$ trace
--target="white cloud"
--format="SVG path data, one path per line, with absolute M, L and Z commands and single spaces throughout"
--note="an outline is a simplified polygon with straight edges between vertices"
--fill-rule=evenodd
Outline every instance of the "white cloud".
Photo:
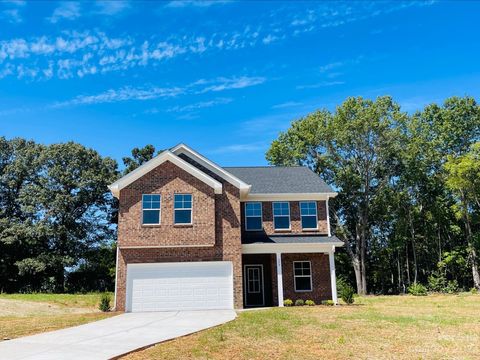
M 209 7 L 215 5 L 220 5 L 234 2 L 231 0 L 178 0 L 174 0 L 169 2 L 164 7 L 173 8 L 198 7 L 201 8 Z
M 63 2 L 56 8 L 54 10 L 51 16 L 47 20 L 52 23 L 56 23 L 60 20 L 73 20 L 79 18 L 81 15 L 80 6 L 80 2 L 74 2 L 68 1 L 70 2 Z
M 113 89 L 94 95 L 81 95 L 69 100 L 55 103 L 52 107 L 57 108 L 65 107 L 75 105 L 86 105 L 108 103 L 121 102 L 131 100 L 148 100 L 167 97 L 173 97 L 183 93 L 183 88 L 162 88 L 158 87 L 142 88 L 123 87 L 119 89 Z
M 208 151 L 208 153 L 213 154 L 230 153 L 251 152 L 255 152 L 265 150 L 269 147 L 268 143 L 260 142 L 255 142 L 253 143 L 235 144 L 219 147 L 215 149 Z
M 22 15 L 21 17 L 19 9 L 15 8 L 14 9 L 10 9 L 4 10 L 1 12 L 1 17 L 5 19 L 9 22 L 12 23 L 21 23 L 23 20 Z
M 334 86 L 339 85 L 345 84 L 345 82 L 343 81 L 324 81 L 317 83 L 313 84 L 301 85 L 297 86 L 296 89 L 313 89 L 317 88 Z
M 239 89 L 253 86 L 261 84 L 267 80 L 263 77 L 256 77 L 242 76 L 240 77 L 231 77 L 233 78 L 220 77 L 212 81 L 201 80 L 196 84 L 211 84 L 198 91 L 198 93 L 216 92 L 234 89 Z
M 123 12 L 131 7 L 131 5 L 129 1 L 124 1 L 116 0 L 114 1 L 98 1 L 95 3 L 96 9 L 95 13 L 103 15 L 107 15 L 111 16 L 113 15 L 117 15 Z
M 300 102 L 289 101 L 287 102 L 286 102 L 274 105 L 273 107 L 272 105 L 272 109 L 281 109 L 286 108 L 300 106 L 304 104 Z
M 167 109 L 168 112 L 185 112 L 197 110 L 204 108 L 207 108 L 212 107 L 218 105 L 227 104 L 233 101 L 233 99 L 229 98 L 219 98 L 211 100 L 199 102 L 183 106 L 177 106 Z

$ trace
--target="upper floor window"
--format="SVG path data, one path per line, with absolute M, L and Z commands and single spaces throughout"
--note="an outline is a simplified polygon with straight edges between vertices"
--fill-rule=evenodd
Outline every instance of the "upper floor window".
M 310 261 L 294 261 L 293 266 L 294 264 L 294 287 L 296 292 L 305 292 L 312 291 L 312 284 L 311 265 Z
M 262 230 L 262 204 L 259 202 L 249 202 L 245 204 L 245 230 L 250 231 Z
M 290 230 L 290 209 L 289 202 L 274 202 L 273 205 L 274 230 Z
M 142 194 L 142 224 L 149 225 L 160 224 L 160 204 L 161 196 L 158 194 Z
M 301 219 L 302 229 L 317 229 L 318 227 L 317 214 L 317 209 L 316 202 L 312 201 L 308 201 L 310 202 L 300 202 L 300 207 Z
M 174 224 L 192 224 L 192 194 L 174 194 Z

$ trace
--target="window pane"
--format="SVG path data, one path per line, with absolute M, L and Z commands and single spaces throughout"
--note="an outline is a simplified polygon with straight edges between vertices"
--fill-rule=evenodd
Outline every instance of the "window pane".
M 275 216 L 280 215 L 289 215 L 289 203 L 287 202 L 275 202 L 277 203 L 273 203 L 273 211 Z
M 174 220 L 175 224 L 188 224 L 192 222 L 191 219 L 191 210 L 175 210 L 175 218 Z
M 246 203 L 246 216 L 261 216 L 261 203 Z
M 312 229 L 317 228 L 317 220 L 316 216 L 302 216 L 302 220 L 301 218 L 302 224 L 302 228 L 305 229 Z
M 275 229 L 288 229 L 290 228 L 290 224 L 289 217 L 278 217 L 278 216 L 274 218 L 274 225 Z
M 247 217 L 246 220 L 246 229 L 249 230 L 261 230 L 262 228 L 262 222 L 260 217 Z
M 309 291 L 311 290 L 310 277 L 296 277 L 295 279 L 295 283 L 296 287 L 295 290 L 298 291 Z
M 160 215 L 160 211 L 158 210 L 144 210 L 143 213 L 143 224 L 159 224 Z
M 316 215 L 316 203 L 314 202 L 304 202 L 300 203 L 301 214 L 302 216 L 307 215 Z

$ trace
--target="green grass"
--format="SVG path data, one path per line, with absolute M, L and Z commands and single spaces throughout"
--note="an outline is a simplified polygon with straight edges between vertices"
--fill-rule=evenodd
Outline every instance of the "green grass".
M 202 332 L 161 344 L 127 356 L 128 360 L 151 359 L 293 359 L 384 359 L 388 358 L 409 359 L 443 359 L 450 358 L 473 359 L 478 358 L 478 345 L 480 341 L 480 295 L 464 294 L 455 295 L 431 295 L 422 297 L 404 296 L 377 296 L 357 297 L 354 305 L 333 307 L 327 306 L 281 308 L 241 312 L 235 321 Z
M 101 293 L 73 294 L 56 294 L 34 293 L 29 294 L 0 294 L 0 299 L 6 299 L 38 302 L 55 304 L 59 306 L 70 307 L 77 307 L 96 308 L 100 300 Z M 113 293 L 111 293 L 112 297 L 113 300 Z

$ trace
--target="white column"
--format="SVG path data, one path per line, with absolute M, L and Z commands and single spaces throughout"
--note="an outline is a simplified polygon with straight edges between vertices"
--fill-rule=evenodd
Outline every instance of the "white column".
M 277 276 L 278 302 L 278 306 L 280 307 L 284 307 L 283 282 L 282 264 L 281 253 L 278 253 L 280 252 L 276 253 Z
M 331 251 L 329 253 L 329 261 L 330 269 L 331 283 L 332 299 L 334 303 L 334 304 L 338 304 L 337 289 L 336 282 L 335 265 L 334 254 L 335 248 L 333 247 Z

